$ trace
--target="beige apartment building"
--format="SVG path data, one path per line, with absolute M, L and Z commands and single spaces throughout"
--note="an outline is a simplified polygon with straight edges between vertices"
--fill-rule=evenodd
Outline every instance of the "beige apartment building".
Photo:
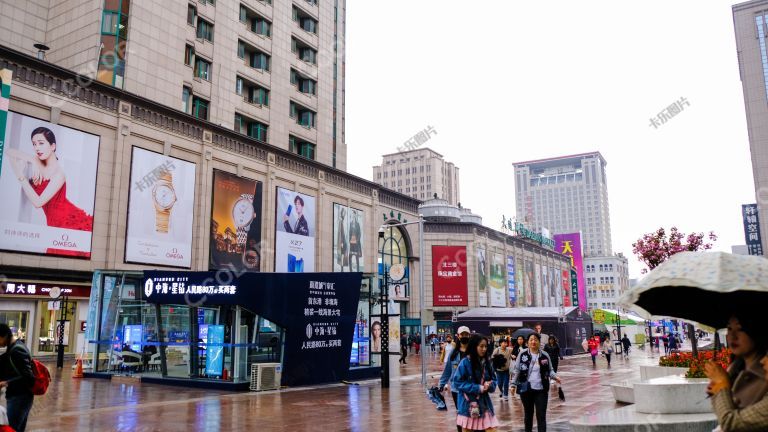
M 768 232 L 768 165 L 768 48 L 766 48 L 768 35 L 768 0 L 755 0 L 737 4 L 732 7 L 739 69 L 743 90 L 754 181 L 759 219 L 759 228 L 761 235 L 762 250 L 766 250 L 768 243 L 766 239 Z
M 0 44 L 23 53 L 36 55 L 35 43 L 46 45 L 45 59 L 56 65 L 198 118 L 341 170 L 347 170 L 347 152 L 344 134 L 344 100 L 345 0 L 299 0 L 289 1 L 255 0 L 222 1 L 216 0 L 176 0 L 159 2 L 155 0 L 0 0 Z
M 437 198 L 444 199 L 456 207 L 460 202 L 459 168 L 452 163 L 445 161 L 442 155 L 428 148 L 423 148 L 384 155 L 381 165 L 373 167 L 373 181 L 387 188 L 423 201 L 433 198 L 436 194 Z

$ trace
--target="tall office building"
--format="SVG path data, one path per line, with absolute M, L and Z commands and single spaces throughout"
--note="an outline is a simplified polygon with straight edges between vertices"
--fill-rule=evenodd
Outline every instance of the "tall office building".
M 752 162 L 752 167 L 759 215 L 768 214 L 768 127 L 768 59 L 768 0 L 756 0 L 737 4 L 732 7 L 739 68 L 743 90 Z M 763 251 L 767 249 L 768 217 L 761 217 L 759 223 Z
M 153 0 L 24 0 L 0 0 L 0 44 L 24 53 L 36 53 L 35 43 L 51 48 L 44 56 L 47 61 L 205 120 L 346 172 L 347 156 L 344 133 L 345 31 L 345 0 L 295 0 L 291 1 L 251 0 L 224 1 L 210 0 L 175 1 L 166 5 Z
M 436 193 L 438 198 L 446 200 L 449 204 L 455 206 L 460 203 L 459 168 L 452 163 L 444 160 L 442 155 L 428 148 L 419 149 L 384 155 L 381 166 L 373 166 L 373 181 L 387 188 L 421 200 L 432 199 Z
M 515 163 L 515 189 L 517 220 L 535 229 L 546 228 L 553 233 L 582 232 L 584 256 L 612 256 L 612 251 L 606 168 L 606 161 L 599 152 L 592 152 L 567 156 Z

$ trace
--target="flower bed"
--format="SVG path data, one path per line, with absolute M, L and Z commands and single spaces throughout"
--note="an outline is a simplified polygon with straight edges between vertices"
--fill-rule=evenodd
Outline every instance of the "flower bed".
M 704 364 L 711 361 L 715 362 L 725 369 L 729 366 L 731 353 L 730 349 L 724 349 L 717 352 L 713 351 L 707 351 L 699 352 L 696 358 L 690 352 L 678 353 L 674 353 L 667 356 L 662 356 L 659 361 L 659 366 L 674 367 L 684 367 L 689 369 L 685 376 L 688 378 L 705 378 L 704 369 Z

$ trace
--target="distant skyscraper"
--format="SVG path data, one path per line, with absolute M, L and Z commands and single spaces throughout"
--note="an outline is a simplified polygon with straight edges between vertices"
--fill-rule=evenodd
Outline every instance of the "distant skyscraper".
M 752 167 L 759 215 L 768 215 L 768 130 L 765 126 L 768 122 L 768 40 L 768 0 L 756 0 L 737 4 L 732 7 L 739 68 L 743 90 L 752 162 Z M 759 223 L 759 233 L 768 233 L 768 217 L 761 217 Z M 766 242 L 767 236 L 763 235 L 761 240 L 762 250 L 768 250 Z
M 599 152 L 581 154 L 515 163 L 515 189 L 517 221 L 522 222 L 533 228 L 546 228 L 555 233 L 581 232 L 584 245 L 584 256 L 612 256 L 610 221 L 607 184 L 605 168 L 606 162 Z
M 452 163 L 444 160 L 442 155 L 428 148 L 414 150 L 384 155 L 381 166 L 373 166 L 373 181 L 387 188 L 421 200 L 433 199 L 435 193 L 440 198 L 455 206 L 460 202 L 459 181 L 459 168 Z

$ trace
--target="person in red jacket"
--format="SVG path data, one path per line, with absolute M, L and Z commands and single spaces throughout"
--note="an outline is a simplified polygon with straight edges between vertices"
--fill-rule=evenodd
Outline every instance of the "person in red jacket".
M 596 335 L 589 339 L 587 344 L 588 346 L 588 350 L 591 356 L 593 366 L 596 366 L 596 358 L 598 354 L 600 345 L 600 336 Z

